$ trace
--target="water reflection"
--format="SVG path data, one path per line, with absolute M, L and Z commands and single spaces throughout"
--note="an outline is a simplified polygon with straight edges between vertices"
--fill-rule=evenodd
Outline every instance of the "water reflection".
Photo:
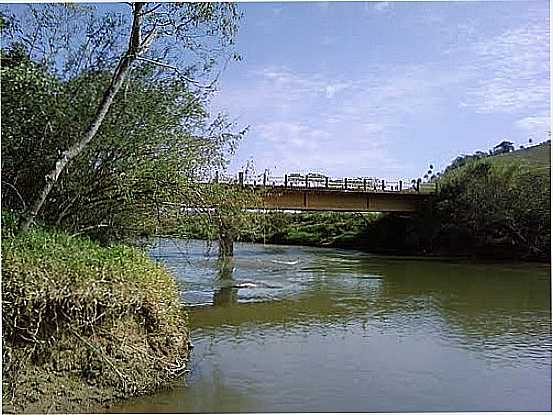
M 213 296 L 213 305 L 219 306 L 230 305 L 238 302 L 238 290 L 234 284 L 233 277 L 234 266 L 235 266 L 233 257 L 228 257 L 226 258 L 219 258 L 217 262 L 217 279 Z
M 538 264 L 517 264 L 379 257 L 352 251 L 296 247 L 237 244 L 234 258 L 222 264 L 199 243 L 187 245 L 186 261 L 167 241 L 160 241 L 156 249 L 184 286 L 183 298 L 190 306 L 194 350 L 189 387 L 179 392 L 174 391 L 122 407 L 119 411 L 162 412 L 311 412 L 470 411 L 549 410 L 551 406 L 551 330 L 550 267 Z M 159 407 L 155 399 L 170 403 Z

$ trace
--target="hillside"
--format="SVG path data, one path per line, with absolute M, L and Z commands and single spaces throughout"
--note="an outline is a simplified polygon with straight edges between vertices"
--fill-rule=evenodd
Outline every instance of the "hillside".
M 533 167 L 533 168 L 541 170 L 550 169 L 551 163 L 551 143 L 547 142 L 523 149 L 521 149 L 508 153 L 493 156 L 488 159 L 495 163 L 523 162 Z

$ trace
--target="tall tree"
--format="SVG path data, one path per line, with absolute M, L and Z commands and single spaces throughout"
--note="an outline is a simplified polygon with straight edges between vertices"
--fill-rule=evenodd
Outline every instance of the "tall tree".
M 62 79 L 71 79 L 83 73 L 109 70 L 112 76 L 95 107 L 93 114 L 67 148 L 61 152 L 44 178 L 44 182 L 22 215 L 19 227 L 21 231 L 26 231 L 36 218 L 68 164 L 83 153 L 97 134 L 131 70 L 144 65 L 156 67 L 155 74 L 156 78 L 174 78 L 200 89 L 210 90 L 214 84 L 201 85 L 201 75 L 210 73 L 217 60 L 232 43 L 239 17 L 235 6 L 230 3 L 131 3 L 129 13 L 116 6 L 102 14 L 98 14 L 94 6 L 76 6 L 62 5 L 30 6 L 26 12 L 24 22 L 9 27 L 12 39 L 25 47 L 31 57 L 39 61 Z M 16 9 L 13 21 L 22 21 Z

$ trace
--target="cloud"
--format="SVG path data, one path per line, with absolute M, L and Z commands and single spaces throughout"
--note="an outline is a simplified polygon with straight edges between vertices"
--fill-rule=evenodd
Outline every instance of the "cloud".
M 337 82 L 339 83 L 331 83 L 327 84 L 324 88 L 326 97 L 329 98 L 333 98 L 337 93 L 346 89 L 350 87 L 351 83 L 347 82 L 341 82 L 343 83 Z
M 473 62 L 464 68 L 472 74 L 475 80 L 475 85 L 468 89 L 465 104 L 480 113 L 494 113 L 499 112 L 510 113 L 522 110 L 541 108 L 549 106 L 549 33 L 548 26 L 534 22 L 529 22 L 526 26 L 506 31 L 495 37 L 477 42 L 472 48 L 471 53 L 466 57 Z
M 303 73 L 284 67 L 262 67 L 251 71 L 243 82 L 225 86 L 219 101 L 230 107 L 233 114 L 239 113 L 252 127 L 241 147 L 255 153 L 256 164 L 260 166 L 269 165 L 281 173 L 291 169 L 300 171 L 307 167 L 331 175 L 370 175 L 378 171 L 393 177 L 402 175 L 404 166 L 392 154 L 394 150 L 389 146 L 395 137 L 399 137 L 410 121 L 405 117 L 414 117 L 421 113 L 430 113 L 439 108 L 440 100 L 436 98 L 446 85 L 457 79 L 434 72 L 432 68 L 414 65 L 397 67 L 377 65 L 368 68 L 366 73 L 355 80 L 332 76 L 327 73 Z
M 399 177 L 412 167 L 398 161 L 410 147 L 410 130 L 416 136 L 442 134 L 450 121 L 454 124 L 459 118 L 475 120 L 475 125 L 492 126 L 500 119 L 524 137 L 542 137 L 549 128 L 549 31 L 546 25 L 531 19 L 522 26 L 496 31 L 496 36 L 489 36 L 479 20 L 472 18 L 457 24 L 452 23 L 454 29 L 433 62 L 426 59 L 419 63 L 384 63 L 372 63 L 356 69 L 354 76 L 348 71 L 301 71 L 285 65 L 258 66 L 242 74 L 230 84 L 224 84 L 218 103 L 232 114 L 241 116 L 252 128 L 236 154 L 243 159 L 246 151 L 255 154 L 256 165 L 269 166 L 280 173 L 292 170 L 301 171 L 306 168 L 331 175 L 372 175 L 375 171 L 390 178 Z M 370 6 L 388 8 L 378 3 L 365 3 Z M 470 130 L 471 126 L 462 125 L 461 130 Z M 427 149 L 434 154 L 443 150 Z
M 535 116 L 531 116 L 525 117 L 520 119 L 515 122 L 515 126 L 519 129 L 523 131 L 525 135 L 529 138 L 531 137 L 541 139 L 539 138 L 544 138 L 547 136 L 547 132 L 551 130 L 550 118 L 547 113 L 545 113 Z
M 316 147 L 318 142 L 323 142 L 332 138 L 329 132 L 320 129 L 314 128 L 302 123 L 296 122 L 275 121 L 263 124 L 259 124 L 255 129 L 264 140 L 278 144 L 280 143 L 293 146 L 295 150 L 312 150 Z

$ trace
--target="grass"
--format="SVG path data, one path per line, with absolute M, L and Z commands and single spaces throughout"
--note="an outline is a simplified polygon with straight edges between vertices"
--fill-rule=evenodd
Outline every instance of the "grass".
M 8 226 L 3 229 L 2 244 L 3 410 L 8 412 L 87 411 L 120 398 L 153 391 L 183 373 L 188 356 L 188 318 L 180 302 L 175 281 L 163 267 L 153 262 L 142 251 L 123 245 L 103 247 L 87 239 L 74 238 L 64 233 L 40 228 L 16 237 Z
M 541 144 L 507 153 L 491 157 L 490 159 L 494 164 L 519 163 L 527 165 L 536 170 L 544 171 L 550 169 L 551 161 L 551 143 L 544 143 Z

